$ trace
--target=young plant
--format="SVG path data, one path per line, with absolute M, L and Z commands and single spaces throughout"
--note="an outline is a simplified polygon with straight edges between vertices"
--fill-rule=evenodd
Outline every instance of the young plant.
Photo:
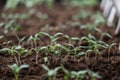
M 56 76 L 58 71 L 60 68 L 61 67 L 57 67 L 54 69 L 50 69 L 46 66 L 44 64 L 42 65 L 43 69 L 45 69 L 47 72 L 48 80 L 57 80 Z
M 104 48 L 106 48 L 106 46 L 104 42 L 102 41 L 100 41 L 96 40 L 96 38 L 90 34 L 89 33 L 88 37 L 82 37 L 80 41 L 80 44 L 83 40 L 87 41 L 88 45 L 89 46 L 84 46 L 81 48 L 86 48 L 87 50 L 87 52 L 91 52 L 91 51 L 95 53 L 96 56 L 95 57 L 96 60 L 98 54 L 100 53 L 99 50 L 99 49 Z
M 67 35 L 63 36 L 68 40 L 68 44 L 72 44 L 72 41 L 79 41 L 81 40 L 77 37 L 71 37 Z
M 85 76 L 87 72 L 87 70 L 82 70 L 78 71 L 71 71 L 70 73 L 72 78 L 74 78 L 76 80 L 82 80 Z
M 15 78 L 15 80 L 19 80 L 19 74 L 22 69 L 30 67 L 28 66 L 30 65 L 26 65 L 26 64 L 18 66 L 17 64 L 12 64 L 14 65 L 8 65 L 9 68 L 13 71 Z
M 38 64 L 38 58 L 40 51 L 45 50 L 47 52 L 45 52 L 47 57 L 48 53 L 48 48 L 45 46 L 44 46 L 40 48 L 32 48 L 31 51 L 35 51 L 36 55 L 35 62 L 36 60 L 36 64 Z
M 65 46 L 60 44 L 55 44 L 53 45 L 49 45 L 49 51 L 59 56 L 60 54 L 61 56 L 61 51 L 67 51 L 65 52 L 69 53 L 69 49 Z
M 65 66 L 61 65 L 61 69 L 64 73 L 65 75 L 64 76 L 64 80 L 69 80 L 71 75 L 70 71 L 63 67 Z
M 106 46 L 108 50 L 108 63 L 109 61 L 110 54 L 112 47 L 116 45 L 116 43 L 113 43 L 109 45 L 107 43 Z
M 72 44 L 67 44 L 67 43 L 64 45 L 68 46 L 68 51 L 66 52 L 70 55 L 74 55 L 77 56 L 77 52 L 81 50 L 81 48 L 80 47 L 76 47 Z
M 28 40 L 28 42 L 31 42 L 31 47 L 34 48 L 32 47 L 36 48 L 37 46 L 37 40 L 41 40 L 40 39 L 38 34 L 33 35 L 35 36 L 30 36 Z
M 20 38 L 16 35 L 16 37 L 18 41 L 18 45 L 19 45 L 24 41 L 26 37 Z
M 103 77 L 98 74 L 94 72 L 89 69 L 87 69 L 87 71 L 88 75 L 92 78 L 89 80 L 93 80 L 100 79 Z
M 10 48 L 4 48 L 0 50 L 0 52 L 8 52 L 8 54 L 13 55 L 15 60 L 18 66 L 19 63 L 20 65 L 21 63 L 21 58 L 20 60 L 21 55 L 26 53 L 27 51 L 24 47 L 23 49 L 20 45 L 18 46 L 14 46 Z M 16 53 L 18 55 L 18 59 L 16 55 Z
M 40 32 L 39 35 L 40 36 L 45 35 L 43 36 L 47 36 L 50 40 L 50 43 L 51 45 L 55 43 L 56 43 L 56 42 L 58 39 L 58 37 L 63 35 L 63 33 L 57 33 L 52 36 L 49 34 L 44 32 Z
M 90 80 L 94 80 L 102 78 L 101 76 L 96 73 L 95 73 L 92 71 L 88 69 L 86 70 L 81 70 L 77 72 L 78 71 L 71 71 L 71 77 L 74 78 L 76 79 L 74 80 L 84 80 L 82 79 L 86 76 L 84 75 L 88 75 L 87 74 L 91 77 Z

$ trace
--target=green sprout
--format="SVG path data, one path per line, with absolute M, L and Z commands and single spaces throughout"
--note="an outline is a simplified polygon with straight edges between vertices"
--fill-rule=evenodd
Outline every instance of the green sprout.
M 47 75 L 49 80 L 57 80 L 56 76 L 58 71 L 60 68 L 61 67 L 57 67 L 54 69 L 50 69 L 46 66 L 43 64 L 42 67 L 47 71 Z
M 112 47 L 116 45 L 116 43 L 113 43 L 109 45 L 107 43 L 106 46 L 108 50 L 108 63 L 109 61 L 110 54 Z
M 12 64 L 14 65 L 8 65 L 9 68 L 13 71 L 15 78 L 15 80 L 19 80 L 19 74 L 22 69 L 30 67 L 28 66 L 30 65 L 26 65 L 26 64 L 18 66 L 17 64 Z
M 52 52 L 57 55 L 60 55 L 62 50 L 66 51 L 68 54 L 69 50 L 66 46 L 65 46 L 61 44 L 53 44 L 55 45 L 51 45 L 49 46 L 50 52 Z
M 50 34 L 43 32 L 41 32 L 40 31 L 39 36 L 43 36 L 41 35 L 47 36 L 50 40 L 51 45 L 52 44 L 56 43 L 57 39 L 58 41 L 58 36 L 62 36 L 64 34 L 62 33 L 57 33 L 52 36 Z
M 73 55 L 77 56 L 77 52 L 81 50 L 81 48 L 80 47 L 76 47 L 72 44 L 67 44 L 67 43 L 64 45 L 68 46 L 67 51 L 67 52 L 69 55 Z
M 88 37 L 82 37 L 80 41 L 80 44 L 83 40 L 87 41 L 88 45 L 89 46 L 82 46 L 80 47 L 88 49 L 87 52 L 94 52 L 96 56 L 95 57 L 96 60 L 97 56 L 100 52 L 99 50 L 102 48 L 106 48 L 106 46 L 104 42 L 102 41 L 100 41 L 96 40 L 96 38 L 90 34 L 89 33 Z
M 94 72 L 89 69 L 87 69 L 87 71 L 88 75 L 92 78 L 89 80 L 93 80 L 100 79 L 103 77 Z
M 0 50 L 0 52 L 8 52 L 8 54 L 13 55 L 15 60 L 18 66 L 19 63 L 20 65 L 21 63 L 21 58 L 20 60 L 21 55 L 26 53 L 27 51 L 24 47 L 23 49 L 20 45 L 18 46 L 14 46 L 10 48 L 4 48 Z M 16 55 L 16 53 L 18 55 L 18 59 Z
M 83 80 L 83 78 L 84 78 L 87 73 L 91 78 L 90 80 L 94 80 L 102 78 L 101 76 L 96 73 L 95 73 L 92 71 L 88 69 L 86 70 L 75 71 L 71 71 L 71 77 L 74 78 L 76 79 L 74 80 Z
M 82 70 L 78 71 L 71 71 L 70 73 L 72 78 L 75 78 L 75 80 L 82 80 L 85 76 L 87 72 L 87 70 Z
M 38 53 L 39 55 L 40 51 L 45 50 L 47 52 L 45 52 L 47 56 L 48 52 L 48 48 L 45 46 L 44 46 L 40 48 L 39 47 L 37 48 L 32 48 L 31 51 L 35 51 L 36 55 L 35 62 L 36 60 L 36 64 L 38 64 Z
M 36 43 L 39 39 L 40 41 L 39 35 L 37 34 L 33 35 L 35 36 L 30 36 L 28 40 L 28 42 L 31 42 L 31 46 L 32 48 L 35 47 L 36 48 L 37 47 L 37 43 Z
M 16 34 L 16 37 L 18 41 L 18 45 L 19 45 L 24 41 L 26 37 L 19 38 Z
M 79 41 L 81 40 L 77 37 L 71 37 L 67 35 L 63 36 L 67 39 L 69 44 L 72 44 L 72 41 Z
M 64 80 L 69 80 L 71 75 L 70 71 L 63 67 L 65 66 L 61 65 L 61 69 L 64 73 L 65 75 L 64 76 Z

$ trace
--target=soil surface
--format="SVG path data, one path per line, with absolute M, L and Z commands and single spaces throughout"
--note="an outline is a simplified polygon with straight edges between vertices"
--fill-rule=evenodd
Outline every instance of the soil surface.
M 79 22 L 83 24 L 90 23 L 92 23 L 92 19 L 91 21 L 90 16 L 84 19 L 74 20 L 72 19 L 72 15 L 73 16 L 84 9 L 85 10 L 89 11 L 93 14 L 100 10 L 99 9 L 98 6 L 92 7 L 86 7 L 82 8 L 66 6 L 56 5 L 53 9 L 49 9 L 43 5 L 39 6 L 37 6 L 32 8 L 35 12 L 29 18 L 21 20 L 19 19 L 15 22 L 22 26 L 22 28 L 15 33 L 13 31 L 9 31 L 7 35 L 3 33 L 4 29 L 0 27 L 0 35 L 6 36 L 2 39 L 0 39 L 0 49 L 8 47 L 9 48 L 12 46 L 18 45 L 18 41 L 15 35 L 16 34 L 21 38 L 25 36 L 26 36 L 26 38 L 21 44 L 21 46 L 27 49 L 31 49 L 31 45 L 27 40 L 31 34 L 32 35 L 33 35 L 39 32 L 46 32 L 52 35 L 58 32 L 64 33 L 64 35 L 68 35 L 72 37 L 78 37 L 80 38 L 89 34 L 88 30 L 84 29 L 80 29 L 80 25 L 77 25 L 73 26 L 69 23 L 74 22 Z M 65 52 L 63 51 L 61 56 L 58 56 L 52 53 L 48 55 L 49 62 L 47 63 L 46 64 L 50 69 L 52 69 L 63 64 L 65 68 L 71 71 L 76 70 L 74 71 L 84 70 L 86 69 L 86 67 L 104 77 L 103 78 L 99 80 L 120 80 L 120 52 L 118 49 L 118 42 L 119 44 L 120 38 L 120 34 L 116 35 L 114 35 L 114 33 L 115 27 L 107 27 L 107 26 L 106 22 L 105 24 L 101 25 L 98 27 L 101 31 L 106 32 L 112 35 L 113 36 L 112 40 L 111 38 L 104 37 L 103 40 L 104 41 L 109 44 L 114 43 L 112 42 L 117 43 L 117 45 L 113 46 L 111 50 L 110 51 L 110 55 L 108 60 L 108 49 L 102 49 L 100 50 L 100 54 L 97 59 L 95 59 L 95 55 L 91 53 L 89 57 L 86 60 L 85 56 L 79 57 L 78 58 L 73 55 L 69 55 Z M 30 55 L 26 55 L 26 54 L 21 56 L 21 60 L 22 64 L 29 64 L 30 67 L 26 69 L 21 70 L 20 73 L 20 77 L 19 75 L 20 80 L 48 80 L 48 78 L 46 74 L 46 72 L 42 67 L 41 65 L 46 63 L 44 61 L 45 54 L 44 51 L 39 53 L 38 60 L 38 64 L 35 63 L 35 58 L 36 54 L 34 52 Z M 9 69 L 8 65 L 15 63 L 14 57 L 13 56 L 6 53 L 0 53 L 0 66 L 1 64 L 0 71 L 0 80 L 14 80 L 14 75 L 10 69 Z M 0 9 L 0 13 L 4 13 L 8 14 L 13 13 L 26 13 L 30 12 L 31 9 L 26 8 L 22 5 L 21 5 L 15 10 L 10 10 L 4 11 L 1 7 Z M 50 41 L 47 37 L 43 36 L 40 40 L 41 41 L 37 41 L 37 46 L 39 47 L 44 46 L 50 44 L 49 41 Z M 43 20 L 36 17 L 37 12 L 38 13 L 40 12 L 44 13 L 48 15 L 48 18 Z M 63 72 L 58 72 L 57 76 L 58 80 L 64 80 L 63 78 L 64 74 Z M 64 44 L 67 40 L 62 37 L 59 38 L 57 42 L 58 43 Z M 100 39 L 100 35 L 98 32 L 94 31 L 94 32 L 90 33 L 96 37 L 96 39 Z M 11 20 L 9 19 L 3 19 L 1 15 L 0 16 L 0 21 L 3 22 L 7 22 Z M 12 41 L 13 42 L 8 45 L 3 45 L 2 43 L 6 41 L 10 41 L 11 39 Z M 84 80 L 90 80 L 90 76 L 86 76 Z M 77 46 L 79 42 L 75 41 L 77 42 L 73 42 L 74 45 Z M 86 43 L 82 43 L 82 45 L 86 45 Z M 69 80 L 73 80 L 75 79 L 71 79 Z

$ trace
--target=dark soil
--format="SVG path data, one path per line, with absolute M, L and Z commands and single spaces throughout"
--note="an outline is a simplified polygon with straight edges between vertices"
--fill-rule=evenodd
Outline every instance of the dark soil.
M 50 62 L 45 64 L 51 69 L 61 65 L 62 63 L 66 69 L 73 71 L 73 70 L 77 71 L 86 69 L 87 67 L 91 70 L 104 77 L 100 80 L 120 80 L 120 51 L 118 50 L 118 42 L 119 44 L 120 38 L 120 34 L 116 35 L 114 35 L 114 33 L 115 27 L 110 28 L 106 26 L 106 24 L 102 25 L 99 26 L 99 27 L 103 32 L 107 32 L 111 34 L 113 37 L 112 39 L 104 37 L 103 40 L 104 41 L 109 44 L 114 42 L 117 43 L 117 45 L 112 48 L 110 52 L 109 62 L 108 59 L 108 50 L 106 49 L 100 50 L 101 54 L 99 55 L 97 60 L 96 61 L 94 55 L 90 55 L 90 57 L 86 59 L 85 58 L 84 56 L 79 58 L 76 58 L 76 57 L 72 55 L 67 55 L 64 51 L 61 56 L 57 56 L 57 55 L 51 53 L 48 57 L 49 61 Z M 40 6 L 34 7 L 35 11 L 35 14 L 33 14 L 30 18 L 23 20 L 18 20 L 17 23 L 18 23 L 23 27 L 17 33 L 17 35 L 21 38 L 25 36 L 28 38 L 31 35 L 33 35 L 41 31 L 46 32 L 50 34 L 54 34 L 57 32 L 61 32 L 70 36 L 75 37 L 80 37 L 89 35 L 87 30 L 81 30 L 79 26 L 71 27 L 72 26 L 66 22 L 71 21 L 75 21 L 73 20 L 72 19 L 73 14 L 74 15 L 81 10 L 82 10 L 82 8 L 74 7 L 57 5 L 57 6 L 54 7 L 56 8 L 50 9 L 47 8 L 44 5 Z M 40 66 L 45 63 L 44 62 L 43 58 L 45 57 L 45 53 L 43 52 L 42 51 L 39 55 L 38 64 L 35 63 L 35 54 L 29 55 L 23 55 L 21 56 L 22 64 L 28 64 L 31 66 L 27 69 L 21 70 L 19 78 L 21 79 L 19 80 L 47 80 L 46 71 Z M 15 63 L 13 56 L 9 55 L 6 53 L 0 53 L 0 80 L 14 80 L 14 76 L 12 72 L 8 67 L 8 65 Z M 9 31 L 9 32 L 4 38 L 0 40 L 0 43 L 11 40 L 14 41 L 9 45 L 4 45 L 0 44 L 0 48 L 4 48 L 13 46 L 18 44 L 18 43 L 17 39 L 12 31 Z M 26 13 L 30 10 L 24 7 L 25 6 L 20 5 L 16 10 L 10 11 L 2 11 L 2 8 L 0 12 L 9 13 Z M 41 40 L 37 42 L 38 47 L 43 46 L 49 44 L 49 39 L 45 37 L 44 36 Z M 40 12 L 48 14 L 49 18 L 44 20 L 41 20 L 39 19 L 34 15 Z M 83 8 L 84 9 L 89 11 L 93 13 L 97 12 L 99 9 L 97 5 L 97 7 L 95 6 L 96 7 Z M 30 43 L 26 42 L 27 38 L 25 41 L 23 41 L 21 45 L 27 49 L 30 49 Z M 78 20 L 79 22 L 84 23 L 91 22 L 91 21 L 88 16 L 88 18 L 87 18 L 83 20 Z M 63 80 L 63 73 L 60 72 L 57 77 L 58 79 L 59 80 Z M 99 39 L 100 35 L 98 32 L 93 32 L 92 34 L 98 39 Z M 59 41 L 58 39 L 58 43 L 65 43 L 66 41 L 65 39 L 61 38 Z M 0 28 L 0 35 L 4 35 L 3 30 L 4 29 Z M 2 22 L 6 22 L 8 21 L 0 17 L 0 21 Z M 91 78 L 87 77 L 83 80 L 91 80 L 89 79 Z M 79 44 L 78 43 L 77 41 L 76 43 L 72 43 L 75 45 Z M 49 25 L 50 27 L 48 28 L 44 26 Z M 85 65 L 87 64 L 88 66 Z

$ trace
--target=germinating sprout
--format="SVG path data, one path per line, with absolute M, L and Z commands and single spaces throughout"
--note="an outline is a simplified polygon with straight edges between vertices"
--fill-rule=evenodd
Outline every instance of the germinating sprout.
M 49 54 L 51 52 L 59 56 L 61 55 L 61 52 L 62 50 L 67 52 L 68 54 L 69 49 L 65 46 L 61 44 L 54 44 L 46 46 L 48 47 Z
M 39 32 L 38 35 L 41 36 L 47 36 L 50 40 L 51 44 L 55 43 L 58 39 L 58 37 L 63 35 L 63 33 L 59 33 L 59 32 L 55 34 L 52 36 L 50 34 L 43 32 Z
M 43 69 L 45 69 L 47 71 L 47 75 L 49 80 L 57 80 L 56 76 L 58 71 L 60 68 L 61 67 L 57 67 L 54 69 L 50 69 L 46 66 L 44 64 L 42 65 Z
M 89 80 L 93 80 L 103 78 L 101 76 L 96 73 L 95 73 L 92 71 L 88 69 L 86 70 L 74 71 L 69 72 L 71 73 L 71 77 L 74 78 L 76 79 L 74 80 L 82 80 L 85 76 L 87 74 L 92 78 Z
M 33 36 L 31 35 L 28 40 L 28 42 L 31 42 L 31 46 L 32 48 L 35 47 L 36 49 L 37 45 L 37 41 L 40 40 L 39 35 L 38 33 Z
M 40 55 L 37 55 L 41 52 L 39 51 L 45 50 L 46 57 L 48 55 L 49 51 L 48 47 L 44 46 L 42 47 L 38 48 L 40 47 L 34 48 L 33 47 L 30 51 L 30 53 L 31 55 L 31 51 L 35 51 L 36 55 L 35 62 L 36 60 L 36 64 L 38 64 L 38 56 Z
M 65 75 L 64 76 L 64 80 L 69 80 L 71 75 L 69 70 L 68 70 L 62 65 L 61 64 L 61 69 L 64 73 Z
M 87 52 L 91 52 L 91 51 L 95 53 L 96 56 L 95 56 L 97 59 L 97 55 L 101 52 L 99 50 L 102 48 L 106 48 L 107 43 L 106 45 L 106 43 L 102 41 L 96 40 L 96 38 L 90 34 L 89 33 L 88 37 L 83 37 L 81 38 L 80 43 L 84 40 L 85 41 L 87 41 L 88 45 L 83 47 L 81 47 L 87 49 Z
M 26 37 L 19 38 L 16 34 L 16 37 L 18 41 L 18 45 L 19 45 L 24 41 Z
M 6 48 L 0 49 L 0 52 L 6 52 L 11 55 L 13 55 L 15 60 L 17 64 L 21 64 L 21 61 L 20 56 L 23 54 L 27 53 L 27 50 L 19 45 L 20 46 L 14 46 L 10 48 Z M 16 55 L 16 53 L 18 55 L 18 59 Z
M 101 79 L 103 77 L 94 72 L 89 69 L 76 71 L 72 71 L 68 70 L 65 68 L 64 67 L 62 64 L 61 69 L 65 74 L 64 79 L 65 80 L 70 80 L 70 78 L 74 79 L 73 78 L 76 80 L 83 80 L 83 77 L 84 79 L 86 75 L 90 76 L 90 80 Z
M 65 37 L 68 41 L 69 44 L 72 44 L 72 41 L 80 41 L 80 38 L 76 37 L 71 37 L 67 35 L 62 36 Z
M 27 68 L 30 66 L 25 64 L 19 66 L 16 64 L 12 64 L 14 65 L 8 65 L 9 68 L 13 71 L 15 78 L 15 80 L 19 80 L 19 74 L 22 69 Z
M 105 44 L 107 49 L 108 49 L 108 63 L 109 61 L 110 53 L 113 46 L 118 45 L 115 43 L 111 43 L 113 44 Z

